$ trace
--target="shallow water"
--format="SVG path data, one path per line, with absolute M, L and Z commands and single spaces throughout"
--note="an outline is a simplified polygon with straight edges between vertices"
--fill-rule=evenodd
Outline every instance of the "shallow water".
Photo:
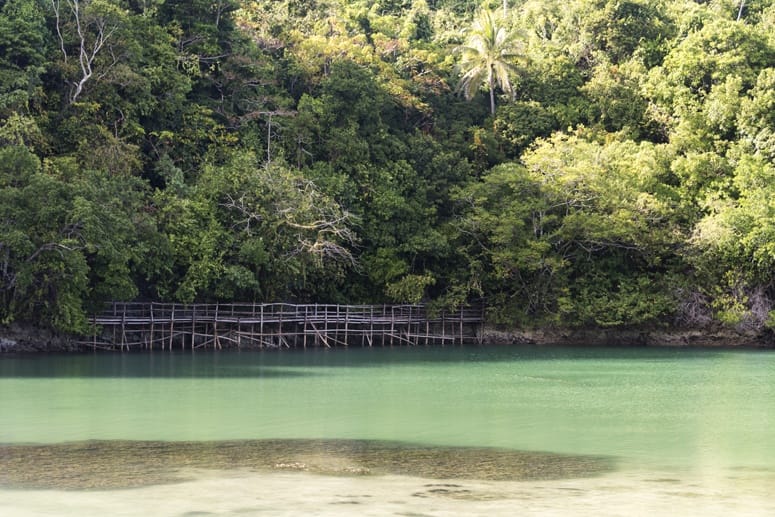
M 724 514 L 773 515 L 775 507 L 769 496 L 775 482 L 775 353 L 754 351 L 621 348 L 607 349 L 508 347 L 450 348 L 446 347 L 252 352 L 192 352 L 2 357 L 0 361 L 0 505 L 2 515 L 195 515 L 308 514 L 441 515 L 514 513 L 544 515 Z

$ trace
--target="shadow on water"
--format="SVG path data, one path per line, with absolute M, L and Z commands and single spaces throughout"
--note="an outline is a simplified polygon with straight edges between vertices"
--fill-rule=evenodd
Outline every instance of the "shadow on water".
M 516 451 L 508 449 L 465 447 L 436 447 L 398 442 L 359 440 L 250 440 L 244 441 L 188 442 L 93 441 L 46 445 L 20 445 L 0 446 L 0 487 L 31 489 L 90 490 L 120 489 L 187 481 L 186 473 L 194 469 L 242 469 L 279 472 L 302 472 L 339 476 L 403 475 L 432 479 L 468 479 L 510 481 L 563 479 L 596 476 L 615 470 L 615 461 L 610 457 Z
M 0 378 L 226 378 L 299 377 L 325 374 L 325 368 L 365 368 L 436 363 L 484 363 L 518 361 L 641 361 L 656 362 L 693 359 L 699 360 L 716 358 L 719 354 L 745 354 L 758 353 L 750 350 L 745 351 L 628 347 L 621 348 L 540 346 L 523 345 L 503 346 L 497 346 L 417 347 L 391 347 L 290 350 L 247 350 L 151 352 L 60 354 L 10 354 L 0 357 Z
M 197 351 L 196 353 L 186 352 L 140 352 L 118 353 L 49 354 L 43 355 L 34 354 L 0 357 L 0 378 L 216 378 L 257 378 L 306 377 L 320 375 L 325 372 L 296 369 L 293 361 L 279 361 L 270 357 L 268 361 L 263 360 L 264 355 L 271 356 L 273 352 Z

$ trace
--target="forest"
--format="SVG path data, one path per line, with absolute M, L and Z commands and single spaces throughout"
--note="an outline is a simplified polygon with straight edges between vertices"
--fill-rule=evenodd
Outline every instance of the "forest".
M 25 322 L 70 333 L 88 332 L 88 314 L 109 300 L 180 301 L 284 301 L 354 303 L 428 303 L 442 308 L 484 302 L 491 322 L 528 327 L 733 327 L 767 332 L 775 324 L 775 2 L 768 0 L 207 0 L 0 0 L 0 323 Z

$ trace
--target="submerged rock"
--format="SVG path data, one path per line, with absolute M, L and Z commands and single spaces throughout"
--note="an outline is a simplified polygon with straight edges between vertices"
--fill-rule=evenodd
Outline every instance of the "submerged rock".
M 91 490 L 127 488 L 185 481 L 190 470 L 205 469 L 219 470 L 238 469 L 305 472 L 339 476 L 403 475 L 433 479 L 466 479 L 512 481 L 561 479 L 596 476 L 614 470 L 615 464 L 611 457 L 585 456 L 474 447 L 440 447 L 392 442 L 349 440 L 249 440 L 245 441 L 189 442 L 95 441 L 44 445 L 14 445 L 0 446 L 0 486 L 17 488 Z

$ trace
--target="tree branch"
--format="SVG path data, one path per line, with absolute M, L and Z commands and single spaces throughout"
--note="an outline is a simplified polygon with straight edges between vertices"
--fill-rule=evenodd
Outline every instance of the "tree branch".
M 68 56 L 65 47 L 64 42 L 64 38 L 61 31 L 60 4 L 60 0 L 51 0 L 52 7 L 55 15 L 55 26 L 59 41 L 60 47 L 64 57 L 64 63 L 67 64 Z

